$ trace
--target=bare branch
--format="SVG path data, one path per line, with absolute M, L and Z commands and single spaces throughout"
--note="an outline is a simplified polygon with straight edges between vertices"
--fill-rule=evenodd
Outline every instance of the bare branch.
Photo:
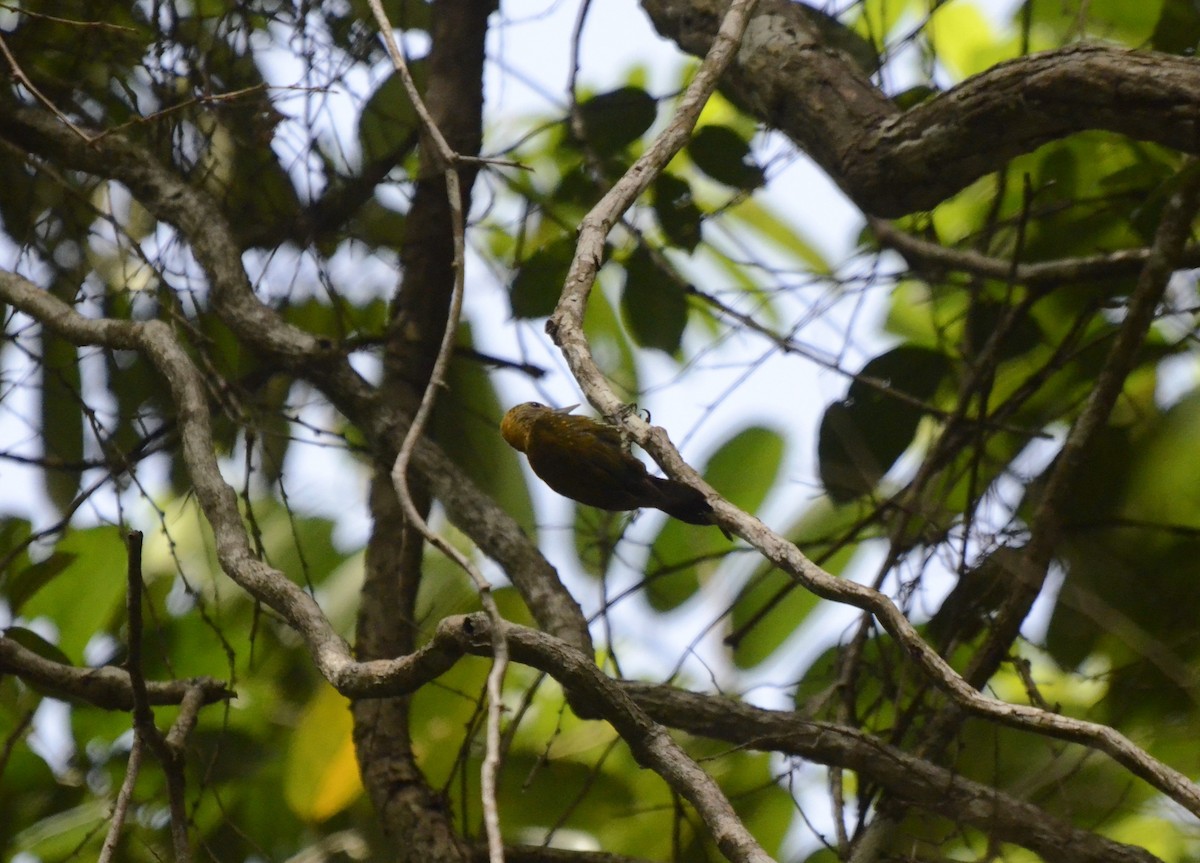
M 132 685 L 127 670 L 113 666 L 86 668 L 63 665 L 40 656 L 7 637 L 0 636 L 0 672 L 13 674 L 57 697 L 78 700 L 104 709 L 126 711 L 133 710 Z M 210 678 L 194 678 L 168 682 L 150 681 L 146 683 L 148 703 L 152 705 L 180 704 L 193 688 L 201 692 L 203 703 L 208 704 L 234 697 L 223 682 Z
M 188 819 L 184 800 L 185 788 L 184 766 L 180 751 L 170 746 L 155 724 L 154 715 L 150 706 L 141 662 L 143 577 L 142 572 L 142 554 L 143 534 L 135 530 L 127 533 L 127 616 L 128 622 L 127 663 L 134 702 L 132 711 L 135 737 L 149 747 L 159 762 L 166 780 L 172 839 L 176 860 L 185 863 L 193 860 L 187 829 Z M 194 695 L 188 700 L 195 701 Z
M 507 640 L 513 659 L 551 673 L 571 694 L 577 712 L 606 719 L 622 737 L 639 763 L 659 774 L 671 788 L 694 806 L 719 847 L 729 860 L 768 863 L 770 859 L 742 823 L 716 782 L 676 743 L 663 727 L 652 721 L 634 702 L 619 684 L 607 676 L 587 657 L 563 642 L 531 629 L 505 624 Z M 490 652 L 493 635 L 486 615 L 446 618 L 438 627 L 437 638 L 452 641 L 471 653 Z
M 97 859 L 98 863 L 109 863 L 113 860 L 127 814 L 132 801 L 133 790 L 140 767 L 143 744 L 141 736 L 135 734 L 129 754 L 125 775 L 111 814 L 109 827 Z
M 1137 276 L 1153 252 L 1151 248 L 1125 249 L 1098 255 L 1028 263 L 1014 263 L 1010 260 L 992 257 L 970 249 L 952 249 L 905 232 L 883 219 L 869 218 L 869 225 L 881 243 L 902 255 L 914 270 L 924 273 L 931 270 L 957 272 L 1021 284 L 1036 289 L 1047 289 L 1063 285 Z M 1182 249 L 1178 262 L 1179 267 L 1200 267 L 1200 246 L 1193 245 Z
M 374 389 L 351 367 L 345 354 L 335 346 L 285 322 L 255 296 L 241 262 L 241 250 L 230 227 L 209 197 L 160 164 L 151 152 L 120 134 L 109 135 L 88 145 L 43 112 L 0 101 L 0 136 L 35 154 L 54 156 L 69 167 L 120 181 L 156 216 L 174 225 L 185 235 L 210 282 L 215 309 L 245 345 L 318 386 L 328 399 L 378 445 L 398 452 L 412 416 L 394 404 L 380 404 Z M 474 540 L 483 552 L 503 566 L 535 616 L 546 629 L 590 652 L 591 643 L 582 611 L 543 556 L 512 517 L 484 495 L 437 446 L 422 437 L 415 450 L 412 461 L 442 501 L 452 522 Z

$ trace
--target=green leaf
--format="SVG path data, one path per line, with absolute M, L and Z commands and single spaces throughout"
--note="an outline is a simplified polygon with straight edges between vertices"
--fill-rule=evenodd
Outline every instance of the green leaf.
M 77 564 L 61 572 L 27 600 L 24 607 L 24 616 L 29 619 L 45 615 L 58 629 L 58 645 L 64 653 L 77 661 L 82 657 L 84 648 L 95 634 L 113 631 L 115 622 L 123 617 L 127 562 L 125 546 L 117 529 L 112 527 L 100 527 L 84 530 L 71 530 L 56 546 L 55 553 L 75 556 Z
M 642 88 L 629 86 L 597 95 L 579 104 L 586 144 L 600 156 L 613 155 L 641 137 L 655 121 L 657 114 L 657 102 Z
M 694 201 L 690 184 L 685 180 L 674 175 L 663 173 L 655 181 L 652 187 L 654 211 L 665 236 L 672 246 L 692 252 L 702 239 L 701 232 L 702 214 Z
M 626 279 L 621 298 L 622 320 L 636 343 L 643 347 L 657 349 L 672 355 L 679 349 L 688 314 L 688 305 L 685 291 L 671 273 L 665 272 L 656 260 L 643 248 L 639 247 L 626 263 Z
M 399 250 L 404 236 L 407 219 L 406 214 L 391 208 L 374 198 L 370 198 L 354 215 L 352 234 L 374 249 L 385 248 Z
M 738 593 L 730 615 L 731 632 L 725 641 L 733 650 L 734 663 L 740 668 L 753 668 L 768 659 L 791 638 L 820 604 L 819 599 L 769 563 L 764 561 Z M 830 574 L 839 575 L 857 552 L 858 545 L 839 541 L 851 530 L 864 540 L 859 507 L 834 507 L 826 496 L 813 501 L 805 513 L 783 533 Z
M 829 698 L 832 688 L 837 686 L 841 677 L 842 662 L 847 653 L 844 645 L 838 644 L 826 650 L 805 672 L 794 694 L 796 708 L 803 712 L 811 712 L 816 704 L 839 707 L 845 703 L 845 697 Z M 853 693 L 853 702 L 857 707 L 857 715 L 851 720 L 874 729 L 887 728 L 893 720 L 895 700 L 886 690 L 882 672 L 857 674 L 857 686 Z M 862 648 L 858 661 L 863 668 L 877 670 L 897 662 L 896 648 L 887 636 L 876 636 L 867 639 Z
M 575 244 L 572 238 L 563 236 L 540 248 L 521 263 L 510 286 L 510 303 L 514 317 L 521 318 L 545 317 L 552 313 L 559 298 L 575 251 Z
M 1200 10 L 1194 0 L 1164 0 L 1160 14 L 1151 37 L 1150 47 L 1158 51 L 1188 55 L 1193 54 L 1200 43 Z
M 786 215 L 767 206 L 753 196 L 747 196 L 729 211 L 727 216 L 742 224 L 754 234 L 757 240 L 771 245 L 799 261 L 814 273 L 823 274 L 831 273 L 833 269 L 822 253 Z
M 46 470 L 43 475 L 48 495 L 60 512 L 67 510 L 78 491 L 82 472 L 78 464 L 83 459 L 83 419 L 81 399 L 81 381 L 76 347 L 68 341 L 47 331 L 43 331 L 42 340 L 43 349 L 41 417 L 42 440 L 47 458 L 63 465 Z
M 734 645 L 733 657 L 737 668 L 752 668 L 766 660 L 804 623 L 819 604 L 819 599 L 812 593 L 796 585 L 794 579 L 774 568 L 761 568 L 738 593 L 730 619 L 732 630 L 740 635 Z
M 678 607 L 698 591 L 702 579 L 712 574 L 723 560 L 730 544 L 716 528 L 696 526 L 669 519 L 653 543 L 647 568 L 646 597 L 656 610 L 665 611 Z M 734 505 L 749 512 L 756 511 L 776 481 L 784 449 L 784 438 L 774 430 L 752 425 L 735 434 L 712 455 L 703 473 L 706 480 Z
M 901 346 L 870 361 L 851 385 L 846 399 L 830 405 L 823 417 L 818 436 L 818 463 L 820 475 L 830 497 L 837 502 L 846 502 L 873 490 L 877 483 L 912 442 L 924 411 L 917 402 L 925 402 L 933 395 L 952 369 L 949 358 L 938 352 L 914 346 Z
M 399 162 L 418 143 L 419 122 L 415 110 L 398 73 L 393 73 L 381 83 L 366 103 L 359 119 L 358 132 L 364 165 Z M 428 72 L 425 60 L 418 60 L 410 64 L 410 70 L 419 91 L 424 92 Z
M 290 739 L 283 779 L 283 796 L 291 810 L 305 822 L 321 823 L 346 808 L 363 792 L 352 736 L 352 721 L 349 701 L 331 687 L 321 687 L 306 707 Z
M 360 306 L 344 302 L 333 304 L 321 299 L 311 297 L 301 302 L 290 304 L 283 309 L 282 316 L 285 321 L 304 330 L 312 335 L 332 340 L 341 340 L 354 335 L 373 335 L 382 332 L 387 320 L 388 304 L 384 298 L 375 298 Z
M 938 90 L 926 84 L 920 84 L 900 92 L 893 97 L 895 104 L 902 109 L 907 110 L 929 99 L 938 94 Z
M 689 142 L 686 149 L 694 164 L 709 177 L 724 184 L 741 190 L 750 191 L 763 185 L 765 178 L 762 169 L 755 163 L 748 143 L 732 128 L 722 125 L 707 125 L 700 128 Z
M 4 592 L 13 616 L 18 615 L 24 603 L 38 591 L 71 565 L 78 558 L 74 553 L 54 552 L 44 560 L 26 567 L 7 580 Z
M 584 330 L 598 365 L 603 373 L 626 400 L 633 401 L 641 391 L 635 352 L 625 331 L 621 328 L 617 312 L 605 291 L 593 291 L 584 316 Z

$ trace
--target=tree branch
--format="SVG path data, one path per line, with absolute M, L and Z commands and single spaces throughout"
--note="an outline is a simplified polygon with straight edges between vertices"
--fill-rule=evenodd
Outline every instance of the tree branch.
M 151 152 L 117 132 L 89 143 L 41 111 L 0 100 L 0 136 L 38 157 L 52 156 L 65 166 L 122 182 L 152 214 L 180 229 L 208 277 L 214 309 L 244 345 L 318 387 L 381 451 L 381 460 L 390 465 L 411 422 L 411 411 L 390 402 L 384 404 L 336 346 L 287 323 L 257 299 L 242 265 L 240 247 L 226 220 L 209 197 L 160 164 Z M 449 519 L 504 568 L 540 625 L 590 652 L 591 644 L 584 615 L 553 569 L 509 514 L 488 499 L 434 443 L 422 438 L 411 461 L 445 505 Z
M 723 91 L 744 109 L 782 131 L 811 156 L 864 212 L 888 218 L 931 208 L 982 176 L 1001 168 L 1013 157 L 1081 130 L 1106 130 L 1191 153 L 1200 151 L 1200 60 L 1150 52 L 1134 52 L 1101 45 L 1082 45 L 1028 56 L 997 65 L 951 89 L 904 111 L 889 100 L 848 56 L 833 48 L 804 5 L 786 0 L 763 0 L 748 30 L 744 45 L 723 84 Z M 641 0 L 658 31 L 693 55 L 702 56 L 715 38 L 720 14 L 729 0 Z
M 582 325 L 584 309 L 602 257 L 605 237 L 613 225 L 685 141 L 706 95 L 700 83 L 705 71 L 720 75 L 720 67 L 708 66 L 708 60 L 689 87 L 675 119 L 603 199 L 584 217 L 576 250 L 560 300 L 546 326 L 591 405 L 615 421 L 673 477 L 705 491 L 721 526 L 748 540 L 765 558 L 818 597 L 869 611 L 938 687 L 966 711 L 1018 728 L 1096 747 L 1193 813 L 1200 816 L 1200 787 L 1180 772 L 1154 758 L 1112 727 L 1063 716 L 1030 706 L 1011 704 L 983 695 L 953 669 L 932 647 L 925 643 L 897 605 L 879 590 L 828 574 L 807 558 L 798 548 L 754 517 L 725 502 L 682 458 L 663 429 L 651 426 L 635 412 L 626 411 L 593 359 Z M 712 54 L 728 49 L 727 61 L 733 53 L 728 32 L 712 41 Z M 740 59 L 765 47 L 758 40 L 743 47 Z M 839 106 L 830 112 L 849 110 L 852 106 Z M 768 9 L 778 8 L 774 0 L 768 0 Z
M 12 639 L 0 635 L 0 672 L 13 674 L 57 697 L 82 701 L 103 709 L 125 711 L 133 710 L 133 689 L 128 671 L 113 665 L 95 668 L 68 666 L 47 659 L 22 646 Z M 222 681 L 202 677 L 164 682 L 146 681 L 147 699 L 150 705 L 180 705 L 190 690 L 197 689 L 202 693 L 204 705 L 234 697 Z
M 882 245 L 899 253 L 915 272 L 943 271 L 958 272 L 1025 285 L 1031 288 L 1047 290 L 1058 286 L 1133 277 L 1138 275 L 1153 252 L 1152 248 L 1125 249 L 1096 255 L 1028 263 L 1014 263 L 1008 259 L 992 257 L 971 249 L 952 249 L 907 233 L 884 219 L 869 218 L 869 226 Z M 1178 262 L 1179 268 L 1200 267 L 1200 245 L 1190 245 L 1181 250 Z

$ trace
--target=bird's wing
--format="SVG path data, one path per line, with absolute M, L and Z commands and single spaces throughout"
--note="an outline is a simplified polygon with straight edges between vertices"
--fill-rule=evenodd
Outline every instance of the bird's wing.
M 527 457 L 534 472 L 554 490 L 583 503 L 608 509 L 630 509 L 641 505 L 641 484 L 645 478 L 645 467 L 620 448 L 620 433 L 586 418 L 556 416 L 540 420 L 531 427 Z

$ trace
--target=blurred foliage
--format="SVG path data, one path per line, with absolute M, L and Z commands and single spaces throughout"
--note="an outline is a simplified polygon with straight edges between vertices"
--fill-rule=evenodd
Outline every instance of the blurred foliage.
M 768 193 L 786 165 L 759 124 L 718 95 L 705 109 L 695 134 L 610 237 L 584 322 L 599 367 L 628 402 L 650 401 L 664 376 L 686 389 L 698 367 L 726 363 L 731 342 L 748 378 L 762 353 L 823 365 L 831 382 L 815 437 L 745 416 L 684 449 L 724 498 L 773 522 L 826 571 L 888 588 L 959 669 L 966 668 L 1014 574 L 1000 563 L 1023 543 L 1063 434 L 1093 387 L 1135 281 L 1130 275 L 1040 288 L 948 267 L 897 263 L 867 229 L 852 261 L 831 261 Z M 147 540 L 145 669 L 151 679 L 214 675 L 237 689 L 235 701 L 203 710 L 187 755 L 192 834 L 212 859 L 293 859 L 346 831 L 374 849 L 381 840 L 357 774 L 348 704 L 320 679 L 297 637 L 223 578 L 177 451 L 177 419 L 163 382 L 133 353 L 79 348 L 0 309 L 7 364 L 17 343 L 36 374 L 2 387 L 27 392 L 46 499 L 72 525 L 43 531 L 18 515 L 0 518 L 0 600 L 15 623 L 5 635 L 42 656 L 83 667 L 122 663 L 127 650 L 125 551 L 118 531 L 85 505 L 98 488 L 119 489 L 122 521 L 160 528 Z M 237 236 L 258 295 L 286 320 L 376 370 L 396 283 L 374 283 L 365 261 L 398 259 L 418 169 L 416 115 L 383 63 L 366 4 L 172 3 L 151 21 L 146 3 L 50 0 L 4 8 L 4 43 L 45 98 L 92 126 L 117 128 L 215 199 Z M 825 604 L 713 528 L 576 507 L 566 524 L 548 524 L 521 460 L 494 432 L 508 394 L 503 375 L 537 378 L 528 347 L 561 295 L 580 220 L 639 155 L 680 97 L 650 88 L 646 69 L 632 69 L 622 87 L 590 92 L 551 116 L 503 118 L 506 154 L 531 170 L 486 173 L 487 205 L 473 212 L 470 246 L 494 276 L 495 299 L 517 334 L 496 358 L 487 307 L 463 327 L 430 434 L 533 537 L 568 532 L 587 596 L 612 638 L 606 660 L 662 671 L 658 626 L 682 642 L 699 616 L 720 641 L 674 682 L 741 692 L 768 680 L 805 715 L 848 723 L 904 748 L 913 746 L 943 703 L 891 640 L 866 623 L 830 633 Z M 1200 395 L 1195 382 L 1196 282 L 1180 276 L 1065 509 L 1055 567 L 1063 582 L 1014 658 L 988 685 L 1001 696 L 1107 722 L 1160 757 L 1193 771 L 1200 665 Z M 119 185 L 0 151 L 3 236 L 60 299 L 116 319 L 166 319 L 210 382 L 216 444 L 260 554 L 314 594 L 341 634 L 353 638 L 363 556 L 337 542 L 331 518 L 299 514 L 287 497 L 288 470 L 316 444 L 341 450 L 340 471 L 359 477 L 373 444 L 292 373 L 252 354 L 212 312 L 206 283 L 172 228 L 155 220 Z M 1142 247 L 1150 241 L 1183 162 L 1179 154 L 1098 131 L 1048 143 L 897 227 L 939 246 L 1021 265 Z M 574 717 L 556 684 L 514 665 L 508 680 L 512 725 L 500 792 L 505 831 L 512 841 L 578 839 L 643 859 L 709 860 L 718 853 L 692 813 L 600 723 Z M 1005 59 L 1090 38 L 1190 55 L 1200 41 L 1200 13 L 1192 0 L 1024 2 L 1000 24 L 976 3 L 863 0 L 818 23 L 867 70 L 906 56 L 897 104 L 910 105 Z M 31 744 L 55 694 L 0 676 L 0 856 L 55 862 L 96 856 L 132 741 L 129 716 L 69 703 L 60 742 Z M 955 772 L 1032 801 L 1064 819 L 1176 861 L 1200 854 L 1163 802 L 1112 764 L 1084 750 L 972 720 L 936 756 Z M 478 835 L 479 697 L 488 665 L 469 658 L 413 697 L 410 734 L 421 767 L 469 834 Z M 826 786 L 767 755 L 681 735 L 772 855 L 794 857 L 798 803 Z M 921 812 L 907 815 L 887 852 L 936 860 L 1001 856 L 982 835 Z M 135 863 L 169 857 L 162 772 L 143 768 L 120 858 Z M 445 616 L 479 609 L 476 591 L 446 558 L 427 554 L 416 623 L 424 640 Z M 320 94 L 365 80 L 343 129 L 327 130 Z M 431 28 L 436 3 L 387 0 L 388 15 L 415 36 Z M 307 65 L 295 92 L 267 73 L 283 54 Z M 880 790 L 851 775 L 848 805 L 869 814 Z M 836 352 L 812 350 L 805 327 L 816 322 L 845 341 Z M 514 590 L 500 586 L 496 599 L 512 621 L 531 619 Z M 814 475 L 797 476 L 787 455 L 801 446 L 816 452 Z M 642 601 L 628 623 L 612 607 L 635 591 Z M 883 330 L 857 316 L 869 293 Z M 715 408 L 726 394 L 696 391 L 692 402 Z M 168 477 L 141 494 L 128 478 Z M 419 55 L 412 64 L 421 88 L 432 73 Z M 818 398 L 797 384 L 779 402 Z M 155 709 L 162 728 L 176 713 Z

